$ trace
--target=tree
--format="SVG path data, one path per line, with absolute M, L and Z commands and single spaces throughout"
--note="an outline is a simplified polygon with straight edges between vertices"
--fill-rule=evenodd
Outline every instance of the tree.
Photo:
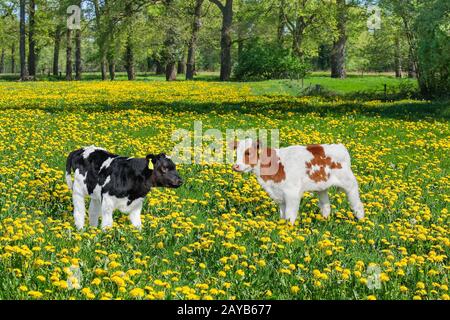
M 278 24 L 277 33 L 277 41 L 279 45 L 283 45 L 285 36 L 286 22 L 286 15 L 285 10 L 286 0 L 279 0 Z
M 58 24 L 54 32 L 54 40 L 53 61 L 53 68 L 52 68 L 54 77 L 55 76 L 59 76 L 59 60 L 61 43 L 63 32 L 64 27 L 60 24 Z
M 30 0 L 29 7 L 29 30 L 28 34 L 29 40 L 28 65 L 28 69 L 30 77 L 36 77 L 36 67 L 37 69 L 36 60 L 36 49 L 35 32 L 36 22 L 35 18 L 36 10 L 36 1 L 34 0 Z
M 269 47 L 272 43 L 275 28 L 271 28 L 269 27 L 276 24 L 269 18 L 276 10 L 270 1 L 250 0 L 236 0 L 234 4 L 234 9 L 233 28 L 237 34 L 237 39 L 231 43 L 237 43 L 237 60 L 239 61 L 244 49 L 246 42 L 253 42 L 258 39 L 263 39 L 268 42 Z
M 72 30 L 69 28 L 67 28 L 66 35 L 66 80 L 68 81 L 72 81 L 73 79 L 73 68 L 72 51 L 73 47 L 72 40 Z
M 292 38 L 292 48 L 293 52 L 297 57 L 302 58 L 304 54 L 303 46 L 308 31 L 319 27 L 324 28 L 324 26 L 331 27 L 330 23 L 333 23 L 333 19 L 330 13 L 328 0 L 286 0 L 285 4 L 286 6 L 285 10 L 283 10 L 284 18 L 287 28 L 291 34 Z
M 24 81 L 28 79 L 28 72 L 26 58 L 26 31 L 25 26 L 26 20 L 25 22 L 26 16 L 26 1 L 24 0 L 20 0 L 20 55 L 20 68 L 21 66 L 20 77 L 21 81 Z
M 347 7 L 346 0 L 337 0 L 337 25 L 338 37 L 334 42 L 331 57 L 331 78 L 338 78 L 342 79 L 346 78 L 346 71 L 345 67 L 346 51 L 347 36 L 346 32 L 347 16 Z
M 2 47 L 1 49 L 0 58 L 0 74 L 5 72 L 5 57 L 6 53 L 5 48 Z
M 433 98 L 446 95 L 450 96 L 450 25 L 449 21 L 450 13 L 450 3 L 447 1 L 429 0 L 426 5 L 420 7 L 418 11 L 418 15 L 413 25 L 413 29 L 416 34 L 417 43 L 416 45 L 418 66 L 419 70 L 418 79 L 422 95 L 427 98 Z
M 7 26 L 8 16 L 10 13 L 5 10 L 0 6 L 0 74 L 5 72 L 5 63 L 6 53 L 7 39 L 6 32 Z
M 126 41 L 125 58 L 124 56 L 125 63 L 125 67 L 127 72 L 128 80 L 135 80 L 136 76 L 135 75 L 135 65 L 134 50 L 133 27 L 133 16 L 132 5 L 129 0 L 125 4 L 125 11 L 127 27 L 126 34 Z
M 181 60 L 186 47 L 188 33 L 186 33 L 186 27 L 183 25 L 186 17 L 184 14 L 187 10 L 183 10 L 183 1 L 171 0 L 166 0 L 161 8 L 157 22 L 158 26 L 165 32 L 163 39 L 162 37 L 163 45 L 159 50 L 159 54 L 163 63 L 165 66 L 166 81 L 172 81 L 176 80 L 177 74 L 177 62 Z
M 396 78 L 402 78 L 402 64 L 403 60 L 402 55 L 401 33 L 400 35 L 398 31 L 395 35 L 395 64 L 394 62 L 395 68 L 394 66 Z
M 16 55 L 16 47 L 14 42 L 11 47 L 11 73 L 14 74 L 16 73 L 16 59 L 15 61 Z
M 0 48 L 1 54 L 0 59 L 2 70 L 2 72 L 7 72 L 7 52 L 10 51 L 10 67 L 11 73 L 15 73 L 16 69 L 15 63 L 16 53 L 16 44 L 20 37 L 20 24 L 17 18 L 16 11 L 16 7 L 17 3 L 10 1 L 4 1 L 0 0 Z
M 186 80 L 193 80 L 195 71 L 195 56 L 197 47 L 198 37 L 199 32 L 201 27 L 201 19 L 202 7 L 204 0 L 196 0 L 195 2 L 194 15 L 194 19 L 192 27 L 192 34 L 191 38 L 189 42 L 188 50 L 187 67 L 186 76 Z
M 221 46 L 221 57 L 220 62 L 221 66 L 220 75 L 220 81 L 229 81 L 231 77 L 232 63 L 231 48 L 232 50 L 232 39 L 231 35 L 233 19 L 233 0 L 225 0 L 225 5 L 219 0 L 209 0 L 213 3 L 219 8 L 222 14 Z
M 95 17 L 96 35 L 96 40 L 98 47 L 98 51 L 100 62 L 100 66 L 101 76 L 103 81 L 107 79 L 107 50 L 106 46 L 107 42 L 107 33 L 103 30 L 106 23 L 102 21 L 108 17 L 104 15 L 108 2 L 106 1 L 102 2 L 101 4 L 99 0 L 92 0 L 94 8 Z
M 75 75 L 76 80 L 80 81 L 82 77 L 82 51 L 81 53 L 82 47 L 82 43 L 81 26 L 75 30 L 75 69 L 76 77 Z M 82 4 L 82 0 L 79 0 L 77 4 L 81 9 Z
M 431 0 L 417 0 L 411 1 L 393 0 L 391 1 L 381 1 L 381 5 L 396 15 L 401 19 L 403 27 L 403 32 L 407 39 L 409 47 L 409 73 L 416 75 L 422 96 L 426 98 L 431 98 L 450 93 L 450 73 L 449 69 L 450 61 L 450 28 L 448 23 L 448 19 L 450 8 L 448 1 Z
M 175 27 L 170 27 L 167 32 L 166 38 L 164 42 L 164 54 L 166 67 L 165 69 L 166 81 L 172 81 L 176 80 L 177 75 L 176 62 L 177 61 L 176 56 L 176 51 L 177 47 L 176 42 L 177 35 Z

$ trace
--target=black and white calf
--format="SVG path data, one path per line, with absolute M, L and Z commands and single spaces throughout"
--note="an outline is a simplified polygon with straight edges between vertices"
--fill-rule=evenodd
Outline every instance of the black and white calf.
M 141 229 L 141 212 L 144 199 L 153 187 L 179 188 L 183 183 L 172 160 L 164 154 L 154 155 L 149 155 L 145 158 L 133 158 L 123 157 L 110 153 L 103 149 L 91 146 L 73 152 L 68 156 L 66 168 L 66 181 L 73 194 L 74 216 L 76 228 L 83 229 L 85 220 L 85 197 L 89 195 L 91 199 L 89 209 L 89 220 L 91 226 L 97 227 L 100 215 L 102 215 L 102 229 L 112 227 L 114 209 L 129 214 L 130 221 L 137 228 Z M 74 180 L 72 181 L 72 172 L 74 172 Z

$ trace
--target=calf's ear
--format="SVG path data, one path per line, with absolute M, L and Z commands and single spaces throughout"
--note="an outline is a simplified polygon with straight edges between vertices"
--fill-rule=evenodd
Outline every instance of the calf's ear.
M 232 141 L 231 140 L 228 144 L 229 149 L 232 150 L 236 150 L 238 146 L 238 141 L 236 140 Z
M 152 161 L 154 163 L 156 162 L 157 156 L 153 154 L 150 154 L 146 156 L 146 158 L 148 161 Z

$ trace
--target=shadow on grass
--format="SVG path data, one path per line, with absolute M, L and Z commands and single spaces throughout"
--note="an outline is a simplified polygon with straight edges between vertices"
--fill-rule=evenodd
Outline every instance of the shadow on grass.
M 28 105 L 27 108 L 34 108 L 50 112 L 71 112 L 75 111 L 94 112 L 110 112 L 128 110 L 140 110 L 146 112 L 159 112 L 163 114 L 170 114 L 174 112 L 193 112 L 201 114 L 213 112 L 220 114 L 232 113 L 249 114 L 265 114 L 269 111 L 275 112 L 275 117 L 280 118 L 306 114 L 314 114 L 322 116 L 336 116 L 351 115 L 373 117 L 381 117 L 413 121 L 426 120 L 440 120 L 445 121 L 450 118 L 450 101 L 433 102 L 421 101 L 401 101 L 384 103 L 379 101 L 365 102 L 355 101 L 337 102 L 310 99 L 307 101 L 280 97 L 274 100 L 272 95 L 270 101 L 253 101 L 225 102 L 220 103 L 183 101 L 177 102 L 157 101 L 151 102 L 138 100 L 117 102 L 113 105 L 105 103 L 97 103 L 81 105 L 65 105 L 63 101 L 59 106 L 52 106 Z
M 138 73 L 136 76 L 136 81 L 165 81 L 165 75 L 160 75 L 150 72 L 146 73 Z M 35 81 L 39 82 L 42 81 L 56 82 L 61 81 L 65 81 L 66 79 L 64 75 L 60 76 L 48 75 L 38 75 Z M 201 74 L 195 77 L 194 81 L 198 81 L 213 82 L 219 81 L 219 76 L 214 74 Z M 0 82 L 17 82 L 20 80 L 20 76 L 16 74 L 0 74 Z M 83 76 L 83 81 L 102 81 L 101 75 L 98 73 L 85 73 Z M 114 81 L 128 81 L 126 72 L 118 72 Z M 177 81 L 185 81 L 185 74 L 180 74 Z

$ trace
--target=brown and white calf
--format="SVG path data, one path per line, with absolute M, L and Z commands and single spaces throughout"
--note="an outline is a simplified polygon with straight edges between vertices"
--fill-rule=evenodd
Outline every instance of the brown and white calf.
M 280 216 L 294 224 L 297 218 L 299 207 L 304 192 L 317 192 L 319 197 L 319 204 L 323 217 L 328 218 L 331 212 L 331 208 L 328 193 L 328 189 L 334 186 L 342 189 L 346 193 L 352 209 L 357 219 L 364 219 L 364 208 L 360 198 L 357 181 L 351 169 L 351 161 L 349 153 L 344 145 L 324 145 L 294 146 L 280 149 L 264 148 L 258 142 L 254 142 L 251 138 L 244 141 L 236 142 L 231 145 L 237 151 L 237 160 L 232 169 L 237 172 L 252 172 L 257 175 L 257 180 L 273 200 L 280 205 Z

